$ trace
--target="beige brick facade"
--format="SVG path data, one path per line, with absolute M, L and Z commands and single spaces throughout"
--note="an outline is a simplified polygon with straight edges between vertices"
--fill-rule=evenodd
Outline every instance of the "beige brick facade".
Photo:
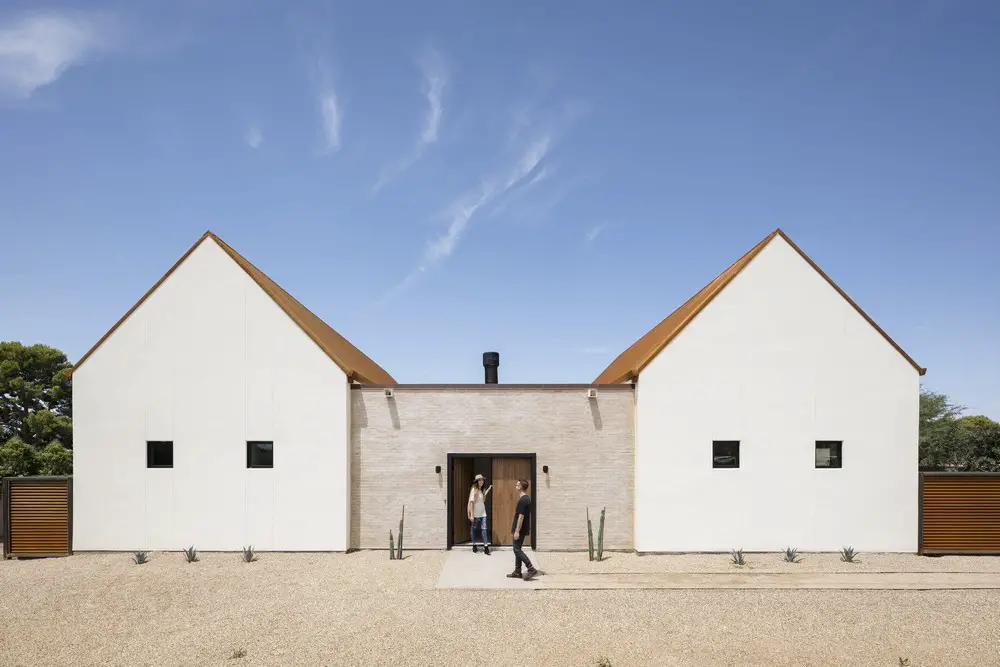
M 387 398 L 381 388 L 365 387 L 352 389 L 351 547 L 387 549 L 389 529 L 396 534 L 402 505 L 407 505 L 403 549 L 438 549 L 447 547 L 448 453 L 523 453 L 536 455 L 536 545 L 539 550 L 585 549 L 587 545 L 585 509 L 589 506 L 596 536 L 600 509 L 606 506 L 605 549 L 633 549 L 634 463 L 634 397 L 631 385 L 598 388 L 598 398 L 588 400 L 586 387 L 523 387 L 499 385 L 491 387 L 395 387 L 393 398 Z M 510 517 L 494 517 L 498 521 L 510 522 Z

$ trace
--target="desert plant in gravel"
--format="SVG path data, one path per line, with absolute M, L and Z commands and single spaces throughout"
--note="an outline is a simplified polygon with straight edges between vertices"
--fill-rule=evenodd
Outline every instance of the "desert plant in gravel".
M 598 536 L 597 555 L 596 557 L 599 562 L 603 560 L 603 540 L 605 521 L 606 508 L 602 508 L 600 520 Z
M 399 529 L 397 543 L 397 553 L 396 560 L 403 560 L 403 534 L 404 528 L 405 508 L 405 504 L 402 509 L 401 517 L 399 525 Z
M 745 557 L 742 549 L 738 549 L 731 552 L 731 563 L 738 566 L 742 566 L 746 565 Z
M 601 657 L 597 663 L 597 667 L 613 667 L 612 663 L 610 659 L 606 657 Z
M 232 650 L 229 658 L 230 660 L 237 659 L 241 659 L 246 657 L 247 653 L 246 649 L 242 647 L 237 647 Z
M 898 663 L 899 667 L 910 667 L 910 662 L 908 658 L 899 657 L 898 659 Z
M 797 550 L 791 547 L 787 547 L 784 552 L 784 561 L 791 563 L 798 563 L 800 558 Z
M 198 552 L 193 545 L 184 550 L 184 554 L 186 559 L 186 562 L 191 563 L 198 562 L 199 558 L 198 556 Z
M 589 561 L 594 561 L 594 542 L 592 524 L 589 514 L 589 506 L 586 509 L 587 530 L 588 536 L 588 555 Z
M 861 562 L 858 558 L 858 553 L 850 546 L 846 546 L 841 549 L 840 554 L 840 561 L 848 563 L 852 563 Z
M 148 556 L 148 552 L 144 551 L 136 551 L 133 555 L 133 560 L 136 565 L 141 565 L 147 563 L 149 559 Z
M 395 551 L 393 534 L 390 528 L 389 533 L 389 552 L 390 560 L 395 560 Z
M 244 546 L 242 550 L 242 557 L 243 561 L 248 563 L 253 562 L 257 560 L 257 556 L 255 551 L 252 545 L 250 546 Z

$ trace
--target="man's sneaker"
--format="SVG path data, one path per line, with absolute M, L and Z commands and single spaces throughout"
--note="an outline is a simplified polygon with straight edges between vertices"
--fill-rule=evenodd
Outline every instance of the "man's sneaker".
M 478 548 L 476 544 L 474 544 L 473 543 L 472 548 L 473 553 L 477 553 L 478 552 Z
M 521 579 L 522 577 L 522 573 L 518 570 L 513 571 L 513 572 L 506 575 L 507 578 L 516 578 Z
M 486 555 L 491 555 L 491 551 L 490 550 L 489 545 L 484 545 L 484 551 Z
M 529 581 L 535 577 L 539 573 L 534 567 L 530 567 L 523 577 L 523 581 Z

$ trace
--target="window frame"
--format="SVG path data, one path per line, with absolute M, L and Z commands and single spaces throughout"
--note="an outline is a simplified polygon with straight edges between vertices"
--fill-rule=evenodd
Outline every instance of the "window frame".
M 164 441 L 146 440 L 147 448 L 146 447 L 147 458 L 146 469 L 172 469 L 174 466 L 174 441 Z M 168 465 L 156 464 L 153 463 L 154 457 L 154 450 L 157 445 L 163 445 L 165 444 L 169 445 L 169 454 L 170 462 Z
M 740 469 L 740 440 L 712 440 L 712 469 Z M 718 465 L 716 459 L 722 456 L 732 456 L 729 454 L 717 454 L 715 449 L 719 446 L 730 446 L 735 445 L 735 465 Z
M 814 444 L 814 468 L 823 470 L 828 469 L 843 469 L 843 440 L 816 440 Z M 823 447 L 829 447 L 830 451 L 829 461 L 832 462 L 836 461 L 836 465 L 820 465 L 816 458 L 816 453 Z
M 247 469 L 273 469 L 274 465 L 274 441 L 252 440 L 248 440 L 246 443 L 246 465 Z M 255 447 L 259 445 L 271 445 L 271 461 L 269 465 L 265 465 L 254 462 L 253 452 Z

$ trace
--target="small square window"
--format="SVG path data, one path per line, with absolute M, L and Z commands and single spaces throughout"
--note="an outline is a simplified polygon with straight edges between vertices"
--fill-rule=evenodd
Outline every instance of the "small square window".
M 842 468 L 842 441 L 816 441 L 815 446 L 815 468 Z
M 147 441 L 147 468 L 173 468 L 173 441 Z
M 247 468 L 273 468 L 273 441 L 247 441 Z
M 739 468 L 739 441 L 713 441 L 713 468 Z

